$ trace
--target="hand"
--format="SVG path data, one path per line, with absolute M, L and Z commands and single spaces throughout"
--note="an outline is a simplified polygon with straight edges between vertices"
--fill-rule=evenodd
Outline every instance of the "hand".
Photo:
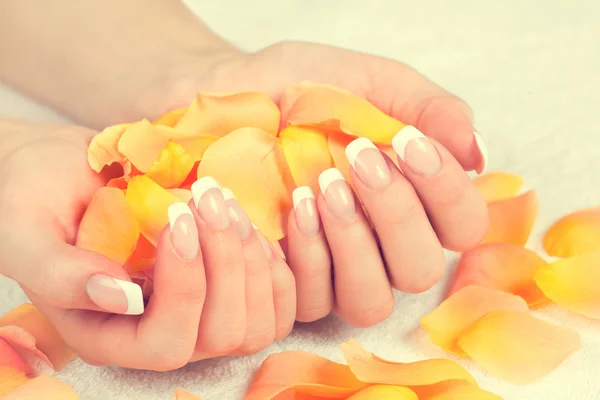
M 295 293 L 293 276 L 281 258 L 251 226 L 235 199 L 223 199 L 221 192 L 201 184 L 195 186 L 196 199 L 202 194 L 198 188 L 210 189 L 198 201 L 201 206 L 178 204 L 169 211 L 170 225 L 162 231 L 154 273 L 154 289 L 145 311 L 141 290 L 120 266 L 101 255 L 74 247 L 79 221 L 92 196 L 106 182 L 87 165 L 87 146 L 94 132 L 79 127 L 28 125 L 1 123 L 0 128 L 0 181 L 0 272 L 16 280 L 37 308 L 50 319 L 68 345 L 86 362 L 144 369 L 167 370 L 178 368 L 191 360 L 229 354 L 247 354 L 263 348 L 275 340 L 287 335 L 293 324 L 295 313 Z M 209 210 L 203 205 L 207 195 L 217 200 L 218 207 Z M 238 219 L 229 221 L 230 214 Z
M 392 288 L 412 293 L 425 291 L 441 279 L 444 273 L 445 261 L 442 248 L 460 251 L 477 244 L 485 234 L 487 227 L 487 209 L 464 170 L 482 171 L 485 166 L 486 151 L 482 141 L 474 133 L 472 110 L 464 101 L 442 89 L 411 68 L 399 62 L 322 45 L 299 43 L 280 43 L 250 55 L 233 51 L 217 52 L 208 64 L 211 68 L 191 64 L 176 81 L 156 91 L 172 94 L 164 98 L 157 114 L 188 104 L 197 91 L 222 92 L 250 90 L 267 92 L 278 102 L 286 86 L 304 80 L 333 84 L 365 97 L 385 112 L 419 129 L 412 132 L 416 140 L 409 143 L 398 140 L 395 147 L 401 156 L 391 155 L 392 159 L 369 147 L 367 140 L 356 141 L 348 151 L 352 162 L 352 183 L 358 197 L 353 194 L 340 175 L 330 171 L 321 177 L 325 193 L 315 199 L 306 188 L 297 192 L 296 210 L 291 215 L 286 249 L 287 259 L 296 279 L 298 301 L 297 319 L 301 321 L 313 321 L 326 315 L 333 309 L 347 322 L 360 326 L 369 326 L 381 321 L 391 313 L 393 306 Z M 358 201 L 364 205 L 374 228 L 374 233 Z M 286 109 L 283 103 L 281 116 L 285 121 Z

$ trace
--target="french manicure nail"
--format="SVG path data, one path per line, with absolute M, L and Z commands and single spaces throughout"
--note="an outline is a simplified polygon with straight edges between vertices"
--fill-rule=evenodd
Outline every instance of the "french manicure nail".
M 296 224 L 300 233 L 307 237 L 315 237 L 318 233 L 320 229 L 320 221 L 317 209 L 315 194 L 310 187 L 305 186 L 295 188 L 292 195 L 295 214 Z
M 144 302 L 141 287 L 134 283 L 127 281 L 121 280 L 100 274 L 96 274 L 91 276 L 88 280 L 86 286 L 87 293 L 91 300 L 99 307 L 107 311 L 119 314 L 134 315 L 139 315 L 143 313 L 144 309 Z
M 227 208 L 221 188 L 217 181 L 211 177 L 203 177 L 192 184 L 191 189 L 194 202 L 200 216 L 205 223 L 213 229 L 219 231 L 227 229 L 230 225 L 230 222 Z
M 384 188 L 388 186 L 391 180 L 391 172 L 384 158 L 379 150 L 369 139 L 361 137 L 353 141 L 346 147 L 345 152 L 347 158 L 360 179 L 365 185 L 371 189 L 375 190 Z
M 392 146 L 402 161 L 408 165 L 412 170 L 418 174 L 425 176 L 435 176 L 441 169 L 441 159 L 436 149 L 426 136 L 421 133 L 418 129 L 412 126 L 406 126 L 397 133 L 392 140 Z
M 198 256 L 199 250 L 199 244 L 197 226 L 190 208 L 186 203 L 175 203 L 168 207 L 168 217 L 171 235 L 171 243 L 176 252 L 183 258 L 189 260 L 194 260 Z
M 476 131 L 474 131 L 474 133 L 475 141 L 480 152 L 482 157 L 482 166 L 475 171 L 480 175 L 484 173 L 487 167 L 488 161 L 488 152 L 487 147 L 483 139 L 480 134 Z
M 334 216 L 343 221 L 350 221 L 356 214 L 356 208 L 353 194 L 342 173 L 336 168 L 331 168 L 322 172 L 319 176 L 318 180 L 320 189 L 324 197 L 328 208 Z
M 246 213 L 241 206 L 235 197 L 232 191 L 226 188 L 223 188 L 222 191 L 228 210 L 230 220 L 234 225 L 238 232 L 241 240 L 244 240 L 251 236 L 252 230 L 252 225 L 250 220 Z
M 252 224 L 252 225 L 257 232 L 258 237 L 263 247 L 266 256 L 269 263 L 273 261 L 274 255 L 271 246 L 268 240 L 260 232 L 256 226 L 256 225 Z

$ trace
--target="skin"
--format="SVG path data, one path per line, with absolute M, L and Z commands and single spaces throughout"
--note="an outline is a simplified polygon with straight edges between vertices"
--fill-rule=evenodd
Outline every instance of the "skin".
M 314 321 L 334 312 L 350 324 L 369 327 L 389 317 L 393 307 L 392 288 L 414 293 L 425 291 L 442 278 L 445 264 L 441 247 L 462 251 L 478 243 L 487 229 L 487 209 L 464 171 L 482 170 L 484 160 L 475 142 L 472 111 L 466 103 L 400 62 L 318 44 L 281 42 L 254 53 L 241 52 L 208 30 L 177 1 L 108 0 L 87 2 L 24 0 L 0 5 L 0 36 L 12 39 L 0 41 L 0 79 L 73 119 L 79 126 L 36 125 L 12 121 L 0 121 L 0 273 L 18 281 L 34 304 L 50 319 L 67 342 L 86 362 L 144 369 L 171 370 L 198 359 L 253 353 L 288 335 L 295 320 Z M 304 238 L 295 225 L 292 211 L 288 240 L 282 242 L 286 261 L 275 250 L 270 262 L 256 232 L 242 241 L 233 230 L 214 234 L 193 209 L 201 250 L 196 260 L 184 260 L 173 251 L 169 229 L 165 228 L 159 244 L 153 294 L 143 316 L 114 315 L 99 309 L 86 294 L 85 285 L 91 275 L 99 273 L 130 281 L 124 269 L 102 256 L 73 247 L 79 221 L 94 192 L 111 176 L 99 176 L 87 167 L 87 144 L 98 129 L 124 121 L 157 118 L 166 111 L 189 104 L 197 92 L 265 91 L 277 102 L 286 86 L 304 80 L 333 84 L 364 97 L 388 114 L 417 127 L 430 138 L 442 160 L 442 169 L 433 177 L 423 177 L 398 160 L 404 174 L 387 158 L 393 183 L 377 192 L 365 187 L 352 170 L 352 182 L 375 227 L 376 236 L 362 213 L 346 223 L 333 219 L 320 193 L 317 199 L 321 228 L 317 237 Z

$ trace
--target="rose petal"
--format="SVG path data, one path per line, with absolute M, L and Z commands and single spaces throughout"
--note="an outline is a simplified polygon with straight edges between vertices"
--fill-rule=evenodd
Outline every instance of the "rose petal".
M 246 127 L 258 128 L 276 137 L 280 123 L 280 113 L 279 109 L 266 93 L 240 92 L 241 93 L 219 94 L 200 93 L 175 126 L 178 130 L 193 133 L 223 136 L 238 129 Z
M 374 399 L 397 400 L 420 400 L 414 392 L 406 387 L 386 385 L 374 385 L 365 388 L 353 395 L 347 398 L 347 400 L 370 400 Z
M 246 400 L 258 400 L 283 399 L 287 395 L 295 392 L 330 398 L 346 398 L 367 385 L 357 380 L 348 366 L 336 363 L 314 354 L 301 351 L 289 351 L 270 355 L 265 359 L 255 377 L 248 392 L 244 398 Z
M 136 176 L 131 179 L 125 196 L 131 207 L 134 216 L 138 222 L 141 232 L 152 245 L 156 246 L 159 237 L 163 229 L 168 222 L 167 210 L 169 206 L 181 200 L 153 181 L 145 176 Z
M 195 163 L 202 160 L 203 155 L 208 148 L 219 139 L 219 136 L 213 135 L 196 135 L 192 136 L 174 131 L 172 132 L 168 132 L 170 135 L 170 139 L 181 145 L 190 156 Z
M 7 366 L 0 366 L 0 397 L 5 400 L 5 395 L 27 382 L 29 378 L 24 372 L 18 369 Z
M 570 257 L 596 250 L 600 250 L 600 207 L 595 207 L 578 211 L 568 215 L 562 218 L 553 225 L 546 233 L 544 239 L 544 248 L 550 256 L 559 257 Z
M 12 353 L 6 348 L 5 356 L 12 359 L 14 363 L 12 366 L 16 368 L 18 363 L 20 365 L 19 359 L 25 362 L 26 366 L 22 371 L 32 376 L 33 372 L 30 366 L 36 359 L 40 360 L 49 366 L 54 368 L 52 363 L 45 354 L 36 347 L 36 338 L 30 333 L 21 327 L 14 325 L 0 326 L 0 338 L 11 347 L 14 353 Z M 13 357 L 15 352 L 19 358 L 18 360 Z M 4 364 L 10 366 L 12 365 Z
M 167 131 L 151 124 L 148 120 L 142 120 L 128 126 L 118 142 L 118 151 L 122 154 L 140 171 L 144 173 L 148 171 L 151 166 L 157 159 L 162 150 L 166 147 L 170 139 Z
M 2 400 L 78 400 L 80 399 L 74 389 L 56 378 L 47 375 L 43 375 L 29 380 L 8 393 Z
M 331 131 L 328 135 L 328 140 L 329 150 L 335 167 L 340 170 L 349 184 L 352 184 L 352 180 L 350 174 L 350 164 L 345 154 L 345 150 L 349 143 L 356 139 L 355 137 L 339 132 Z
M 179 389 L 174 392 L 174 400 L 202 400 L 201 398 L 194 395 L 184 390 L 180 389 Z
M 349 92 L 333 86 L 308 82 L 304 82 L 287 89 L 282 98 L 282 110 L 285 110 L 286 123 L 296 125 L 312 125 L 331 130 L 340 130 L 349 135 L 360 137 L 366 137 L 377 143 L 390 144 L 394 135 L 406 125 L 384 113 L 368 101 Z
M 567 356 L 581 347 L 581 341 L 578 333 L 569 328 L 552 324 L 534 317 L 527 312 L 501 310 L 488 313 L 463 332 L 458 341 L 460 348 L 479 365 L 497 377 L 510 382 L 520 384 L 529 383 L 542 377 L 554 370 Z
M 418 400 L 458 400 L 503 400 L 500 396 L 497 395 L 484 390 L 473 384 L 463 381 L 447 381 L 437 384 L 424 387 L 418 387 L 414 388 L 414 392 L 418 395 Z
M 187 153 L 182 145 L 169 140 L 168 145 L 161 151 L 156 161 L 149 168 L 146 176 L 165 188 L 173 188 L 179 186 L 188 176 L 194 165 L 194 161 L 191 156 Z
M 450 295 L 467 286 L 476 285 L 514 294 L 524 298 L 529 306 L 537 306 L 548 303 L 548 301 L 536 284 L 533 278 L 535 269 L 548 263 L 535 252 L 518 245 L 499 243 L 492 243 L 478 246 L 463 253 L 452 279 Z
M 187 109 L 187 106 L 182 108 L 176 109 L 168 112 L 158 119 L 152 122 L 153 125 L 159 125 L 163 126 L 174 127 L 185 113 Z
M 518 245 L 525 245 L 528 239 L 538 214 L 538 195 L 533 191 L 529 191 L 519 196 L 504 200 L 493 202 L 488 205 L 489 217 L 489 226 L 487 234 L 482 243 L 510 243 Z
M 94 136 L 88 148 L 88 162 L 90 166 L 94 171 L 99 172 L 106 166 L 116 162 L 124 165 L 127 161 L 126 157 L 118 150 L 118 144 L 123 134 L 130 125 L 126 123 L 127 124 L 122 124 L 111 126 Z M 125 174 L 128 174 L 127 169 Z
M 99 253 L 122 265 L 132 254 L 138 241 L 140 231 L 138 223 L 122 189 L 110 187 L 103 187 L 96 192 L 89 205 L 81 221 L 78 232 L 76 242 L 77 247 Z
M 421 325 L 435 344 L 444 349 L 459 354 L 464 354 L 457 345 L 457 340 L 463 331 L 487 313 L 494 310 L 511 310 L 528 311 L 528 305 L 521 297 L 496 290 L 477 286 L 469 286 L 461 289 L 448 298 L 430 313 L 421 319 Z
M 475 186 L 487 203 L 503 200 L 514 197 L 521 189 L 524 183 L 524 179 L 518 175 L 504 172 L 493 172 L 478 177 L 473 180 Z
M 50 322 L 31 304 L 26 303 L 12 310 L 0 317 L 0 327 L 12 325 L 20 327 L 31 334 L 35 339 L 36 347 L 48 357 L 55 370 L 59 371 L 69 362 L 76 358 L 76 354 L 66 345 Z
M 279 140 L 296 186 L 308 186 L 312 188 L 315 193 L 319 193 L 318 181 L 318 177 L 321 172 L 333 166 L 333 162 L 329 150 L 327 133 L 316 129 L 291 126 L 283 130 L 279 135 Z
M 291 207 L 291 194 L 295 186 L 281 147 L 276 137 L 256 128 L 243 128 L 233 132 L 219 140 L 206 151 L 203 159 L 198 168 L 198 177 L 211 176 L 217 180 L 223 187 L 230 188 L 252 221 L 270 242 L 274 242 L 285 236 L 285 227 L 287 223 L 287 216 Z
M 540 267 L 534 272 L 534 278 L 538 286 L 548 298 L 559 305 L 577 313 L 593 318 L 600 319 L 600 250 L 556 261 L 548 265 Z
M 109 181 L 106 185 L 107 187 L 116 188 L 122 190 L 126 190 L 128 183 L 128 178 L 126 177 L 120 177 L 118 178 L 114 178 Z
M 9 367 L 18 370 L 29 376 L 33 376 L 33 372 L 30 366 L 13 347 L 8 341 L 4 339 L 2 330 L 10 327 L 0 328 L 0 371 L 2 368 Z
M 168 192 L 177 197 L 182 201 L 186 203 L 188 203 L 192 198 L 191 190 L 179 188 L 174 188 L 170 189 L 167 189 Z
M 340 345 L 350 369 L 357 379 L 363 382 L 405 386 L 422 386 L 435 384 L 447 380 L 462 380 L 474 383 L 474 378 L 460 365 L 450 360 L 442 359 L 432 359 L 408 363 L 401 363 L 386 361 L 364 350 L 357 340 L 352 339 Z
M 137 245 L 131 256 L 124 265 L 124 269 L 130 274 L 134 274 L 140 271 L 144 271 L 153 267 L 155 262 L 156 253 L 157 249 L 144 235 L 140 235 Z

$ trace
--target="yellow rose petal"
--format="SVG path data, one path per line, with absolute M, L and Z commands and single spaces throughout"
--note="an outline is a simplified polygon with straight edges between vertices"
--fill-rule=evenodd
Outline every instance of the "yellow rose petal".
M 476 177 L 473 181 L 475 186 L 487 203 L 512 198 L 520 191 L 524 183 L 524 179 L 521 177 L 515 174 L 503 172 L 493 172 Z
M 594 207 L 575 212 L 564 217 L 551 226 L 551 228 L 546 232 L 543 243 L 546 251 L 550 256 L 559 257 L 570 257 L 600 249 L 600 207 Z

